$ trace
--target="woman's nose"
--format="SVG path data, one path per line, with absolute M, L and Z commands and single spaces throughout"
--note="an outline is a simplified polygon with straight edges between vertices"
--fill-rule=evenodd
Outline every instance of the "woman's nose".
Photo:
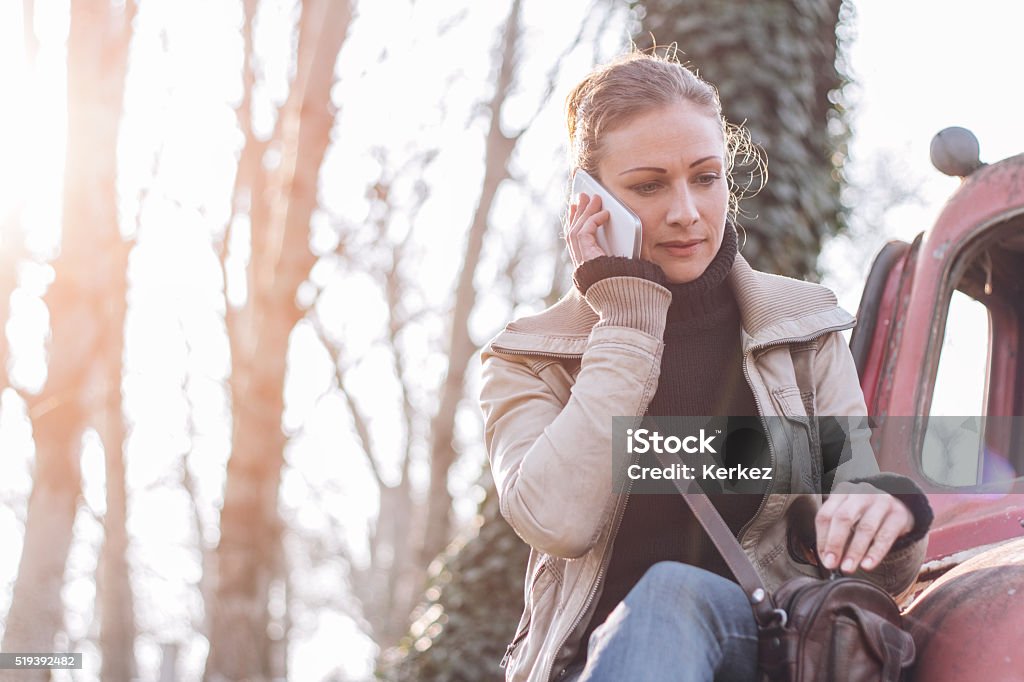
M 699 218 L 699 213 L 696 205 L 694 196 L 688 187 L 673 188 L 672 201 L 666 219 L 669 224 L 677 224 L 681 226 L 688 226 L 697 222 Z

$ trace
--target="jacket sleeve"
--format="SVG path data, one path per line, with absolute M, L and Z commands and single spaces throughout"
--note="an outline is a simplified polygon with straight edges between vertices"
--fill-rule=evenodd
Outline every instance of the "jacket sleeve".
M 885 493 L 892 494 L 907 505 L 915 519 L 914 528 L 896 541 L 879 567 L 870 573 L 858 572 L 860 576 L 872 580 L 891 593 L 899 594 L 912 584 L 924 558 L 927 545 L 927 532 L 932 519 L 932 512 L 925 495 L 911 479 L 900 475 L 880 473 L 870 441 L 871 436 L 866 407 L 852 355 L 841 333 L 833 332 L 826 337 L 815 359 L 815 376 L 819 378 L 816 388 L 816 411 L 818 415 L 824 466 L 823 490 L 827 492 L 838 482 L 867 482 Z
M 663 347 L 662 336 L 671 293 L 663 286 L 643 278 L 619 276 L 602 279 L 589 286 L 585 299 L 600 316 L 589 337 L 578 374 L 567 402 L 559 398 L 536 365 L 519 356 L 504 355 L 488 347 L 482 354 L 481 401 L 486 447 L 503 515 L 521 538 L 537 550 L 562 558 L 576 558 L 586 553 L 595 543 L 614 507 L 612 459 L 612 416 L 642 415 L 656 389 Z

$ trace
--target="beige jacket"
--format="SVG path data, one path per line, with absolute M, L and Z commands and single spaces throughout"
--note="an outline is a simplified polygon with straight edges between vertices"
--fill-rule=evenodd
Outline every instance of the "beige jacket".
M 654 282 L 634 277 L 610 277 L 592 285 L 584 298 L 575 289 L 546 311 L 511 322 L 483 351 L 481 402 L 485 425 L 485 442 L 504 517 L 532 548 L 525 585 L 526 608 L 505 658 L 506 680 L 537 682 L 557 679 L 576 653 L 588 618 L 600 595 L 612 544 L 625 507 L 626 495 L 613 493 L 611 417 L 643 414 L 657 388 L 670 291 Z M 815 575 L 813 567 L 794 561 L 787 549 L 784 516 L 794 493 L 805 489 L 815 432 L 807 428 L 809 410 L 818 415 L 863 416 L 866 409 L 852 357 L 840 331 L 854 326 L 854 317 L 838 307 L 832 291 L 818 285 L 756 271 L 738 254 L 728 280 L 738 301 L 742 322 L 743 369 L 761 415 L 785 418 L 764 420 L 774 464 L 774 481 L 758 512 L 741 533 L 740 542 L 770 589 L 801 572 Z M 912 584 L 924 555 L 925 539 L 890 554 L 868 577 L 895 594 Z M 836 482 L 879 472 L 864 428 L 854 431 L 850 456 L 836 471 Z M 811 395 L 800 395 L 794 362 L 809 362 L 815 382 Z

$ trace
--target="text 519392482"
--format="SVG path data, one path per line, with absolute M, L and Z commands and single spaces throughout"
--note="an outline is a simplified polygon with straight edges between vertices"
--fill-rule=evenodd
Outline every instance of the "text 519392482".
M 0 654 L 0 669 L 16 670 L 21 669 L 82 669 L 82 653 L 18 653 L 9 652 Z

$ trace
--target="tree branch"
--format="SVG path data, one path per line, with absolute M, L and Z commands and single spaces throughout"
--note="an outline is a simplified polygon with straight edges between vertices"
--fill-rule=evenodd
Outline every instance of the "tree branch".
M 306 318 L 312 326 L 318 338 L 333 361 L 335 381 L 349 409 L 357 435 L 371 471 L 378 486 L 382 488 L 386 486 L 385 482 L 379 467 L 369 428 L 368 420 L 356 402 L 351 392 L 345 387 L 345 376 L 346 370 L 342 355 L 342 345 L 331 340 L 316 312 L 315 304 L 307 314 Z

